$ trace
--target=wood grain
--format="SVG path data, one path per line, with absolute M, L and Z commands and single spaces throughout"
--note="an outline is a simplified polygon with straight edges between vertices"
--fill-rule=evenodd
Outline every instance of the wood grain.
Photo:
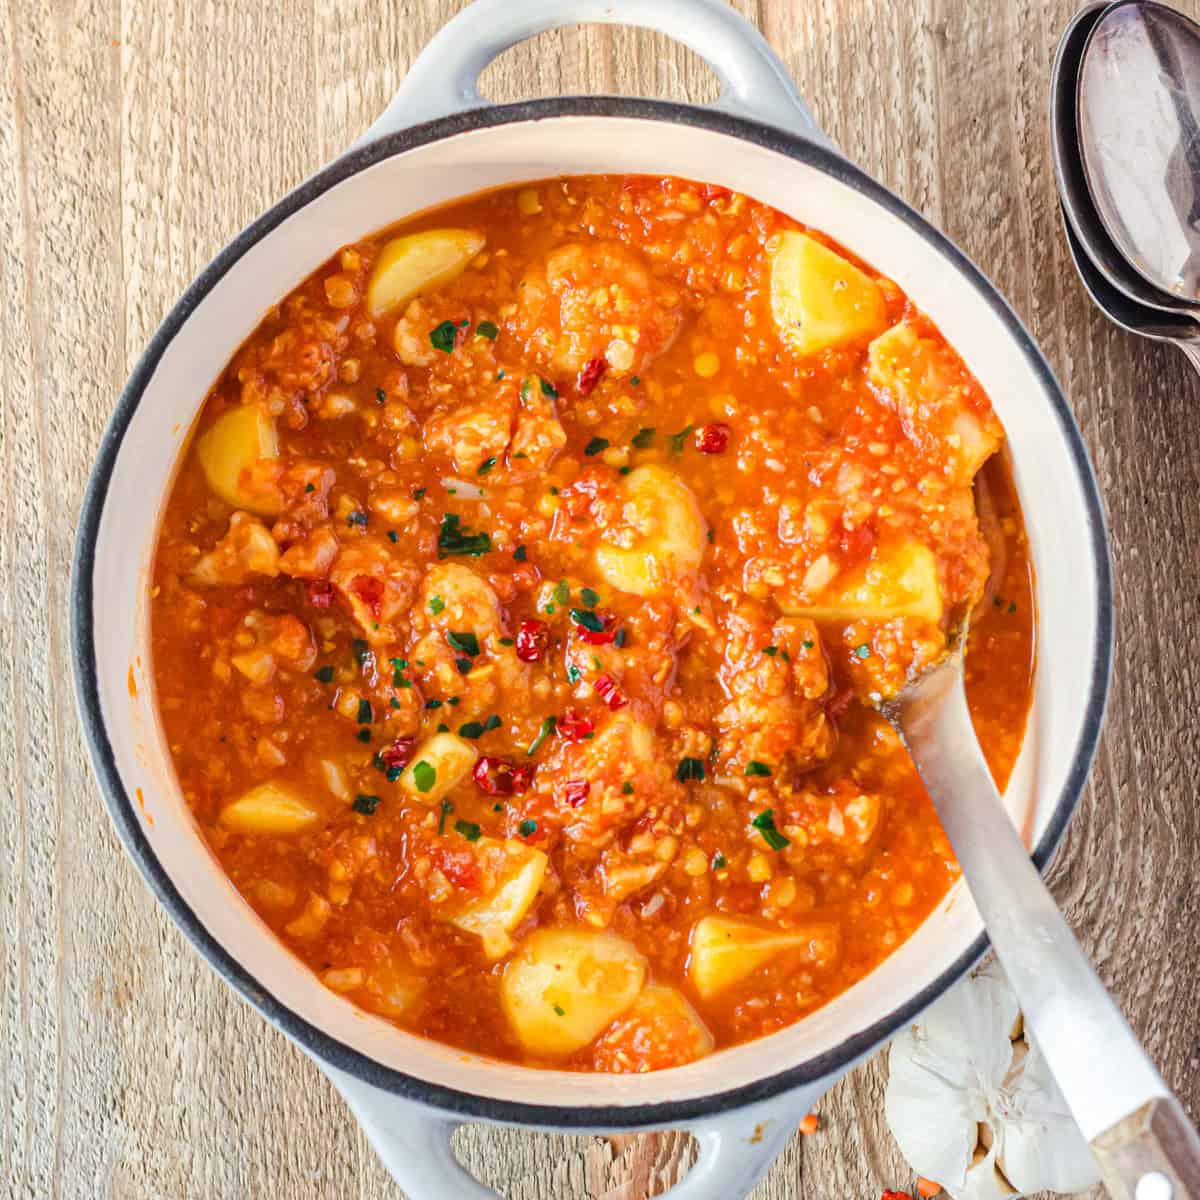
M 89 774 L 73 713 L 65 612 L 74 524 L 91 459 L 122 382 L 148 337 L 188 280 L 247 220 L 347 144 L 381 108 L 424 43 L 461 5 L 455 0 L 0 0 L 0 699 L 0 1193 L 12 1197 L 383 1199 L 398 1196 L 335 1094 L 306 1060 L 221 985 L 151 900 L 111 833 Z M 1106 737 L 1089 787 L 1053 873 L 1056 894 L 1172 1086 L 1194 1113 L 1200 1111 L 1200 988 L 1194 932 L 1200 922 L 1200 820 L 1193 796 L 1200 773 L 1200 677 L 1192 632 L 1200 626 L 1200 447 L 1192 434 L 1198 387 L 1179 355 L 1119 333 L 1087 305 L 1064 252 L 1045 142 L 1046 85 L 1055 39 L 1071 13 L 1070 0 L 891 0 L 737 0 L 777 48 L 833 138 L 856 160 L 944 227 L 1003 289 L 1051 358 L 1083 428 L 1108 506 L 1117 579 L 1118 658 Z M 642 1200 L 683 1176 L 690 1144 L 681 1134 L 605 1139 L 474 1128 L 458 1134 L 459 1153 L 472 1170 L 515 1200 Z M 505 55 L 484 77 L 495 99 L 603 89 L 705 101 L 716 91 L 711 73 L 691 54 L 654 35 L 593 27 L 546 35 Z M 912 1181 L 882 1121 L 883 1065 L 878 1057 L 838 1085 L 822 1104 L 823 1132 L 792 1144 L 754 1195 L 759 1200 L 866 1200 Z

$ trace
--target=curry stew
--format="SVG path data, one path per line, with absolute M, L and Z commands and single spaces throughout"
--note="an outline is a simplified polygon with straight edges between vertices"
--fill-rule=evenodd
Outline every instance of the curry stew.
M 958 875 L 951 851 L 905 752 L 869 703 L 942 651 L 951 612 L 976 606 L 967 663 L 971 712 L 997 781 L 1005 783 L 1022 740 L 1034 668 L 1031 574 L 1019 509 L 1000 454 L 1004 434 L 982 389 L 933 326 L 895 285 L 820 234 L 743 195 L 674 178 L 592 177 L 548 181 L 473 197 L 343 249 L 268 314 L 211 388 L 164 513 L 151 592 L 157 701 L 184 796 L 220 864 L 261 919 L 332 989 L 406 1029 L 464 1049 L 532 1065 L 621 1073 L 670 1067 L 792 1024 L 860 979 L 915 931 Z

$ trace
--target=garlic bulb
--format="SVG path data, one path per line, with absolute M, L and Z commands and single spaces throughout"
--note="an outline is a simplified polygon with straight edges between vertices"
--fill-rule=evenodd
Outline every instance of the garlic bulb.
M 891 1043 L 885 1108 L 887 1121 L 907 1161 L 921 1176 L 938 1181 L 953 1200 L 1000 1200 L 1042 1191 L 1072 1192 L 1086 1189 L 1099 1179 L 1094 1160 L 1029 1032 L 1023 1029 L 1018 1005 L 998 964 L 994 962 L 960 983 Z

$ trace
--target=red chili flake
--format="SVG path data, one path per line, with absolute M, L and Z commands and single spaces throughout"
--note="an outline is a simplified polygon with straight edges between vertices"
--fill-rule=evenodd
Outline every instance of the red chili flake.
M 488 795 L 507 795 L 526 792 L 532 783 L 534 767 L 530 764 L 516 765 L 500 757 L 483 756 L 478 760 L 473 770 L 473 777 L 476 785 Z
M 849 564 L 865 560 L 870 554 L 876 542 L 876 535 L 874 529 L 867 525 L 861 525 L 852 530 L 843 529 L 840 539 L 840 547 L 844 557 Z
M 521 621 L 516 638 L 516 655 L 523 662 L 537 662 L 543 659 L 549 648 L 549 629 L 544 621 L 528 618 Z
M 882 1193 L 881 1200 L 912 1200 L 911 1193 L 903 1192 L 888 1189 Z
M 452 851 L 439 848 L 433 855 L 441 871 L 454 886 L 465 891 L 475 891 L 482 881 L 482 870 L 473 853 L 469 851 Z
M 853 688 L 847 687 L 836 693 L 827 705 L 827 715 L 833 719 L 839 719 L 847 710 L 854 697 Z
M 380 760 L 386 768 L 403 768 L 409 764 L 415 744 L 415 737 L 405 737 L 396 739 L 390 744 L 379 751 Z
M 701 188 L 701 195 L 706 200 L 711 200 L 723 198 L 731 195 L 731 189 L 722 185 L 704 184 Z
M 589 612 L 588 616 L 601 624 L 603 628 L 599 629 L 589 628 L 585 625 L 577 622 L 575 626 L 576 631 L 582 640 L 587 644 L 596 645 L 610 644 L 615 640 L 617 633 L 617 618 L 613 615 L 594 614 Z
M 594 732 L 594 722 L 588 717 L 572 707 L 567 707 L 557 719 L 556 728 L 559 735 L 565 740 L 571 742 L 578 742 Z
M 600 676 L 593 685 L 596 692 L 611 710 L 615 711 L 623 707 L 629 702 L 611 676 L 606 673 Z
M 590 786 L 589 782 L 585 780 L 571 780 L 566 782 L 563 793 L 566 803 L 573 808 L 577 808 L 586 802 L 589 794 Z
M 580 371 L 577 380 L 577 390 L 581 396 L 588 396 L 594 389 L 609 367 L 605 358 L 600 357 L 589 360 Z
M 373 576 L 365 575 L 358 575 L 353 578 L 349 588 L 357 598 L 366 606 L 374 618 L 379 619 L 385 589 L 383 581 Z
M 694 437 L 696 449 L 704 454 L 721 454 L 726 450 L 731 432 L 730 427 L 723 423 L 716 422 L 703 425 L 696 430 Z
M 307 583 L 307 594 L 308 602 L 313 608 L 324 609 L 329 608 L 333 600 L 334 592 L 332 584 L 325 580 L 315 580 Z

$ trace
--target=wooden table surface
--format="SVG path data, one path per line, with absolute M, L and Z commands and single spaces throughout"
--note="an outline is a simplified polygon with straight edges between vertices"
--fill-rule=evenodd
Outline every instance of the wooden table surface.
M 331 1087 L 308 1061 L 219 982 L 152 900 L 114 838 L 86 762 L 73 710 L 66 612 L 74 524 L 93 454 L 127 371 L 185 284 L 240 226 L 344 147 L 379 111 L 428 37 L 462 5 L 456 0 L 3 0 L 0 9 L 0 737 L 0 1193 L 7 1197 L 379 1199 L 399 1196 Z M 1200 922 L 1200 817 L 1193 798 L 1200 773 L 1196 631 L 1200 614 L 1200 445 L 1195 435 L 1197 384 L 1175 351 L 1134 340 L 1104 322 L 1084 301 L 1059 230 L 1046 138 L 1047 76 L 1056 38 L 1073 8 L 1068 0 L 737 0 L 781 54 L 826 128 L 847 153 L 941 226 L 997 281 L 1050 357 L 1082 426 L 1108 507 L 1116 572 L 1118 655 L 1105 740 L 1052 879 L 1058 898 L 1171 1085 L 1200 1113 L 1200 983 L 1194 932 Z M 689 1143 L 677 1134 L 611 1139 L 475 1129 L 459 1134 L 460 1152 L 473 1171 L 515 1200 L 584 1197 L 639 1200 L 682 1175 Z M 486 90 L 496 98 L 614 90 L 704 101 L 715 93 L 713 78 L 688 52 L 650 35 L 590 28 L 545 36 L 489 69 Z M 912 1184 L 881 1117 L 885 1069 L 878 1057 L 840 1083 L 822 1103 L 823 1132 L 793 1144 L 754 1195 L 760 1200 L 875 1200 L 882 1187 Z

